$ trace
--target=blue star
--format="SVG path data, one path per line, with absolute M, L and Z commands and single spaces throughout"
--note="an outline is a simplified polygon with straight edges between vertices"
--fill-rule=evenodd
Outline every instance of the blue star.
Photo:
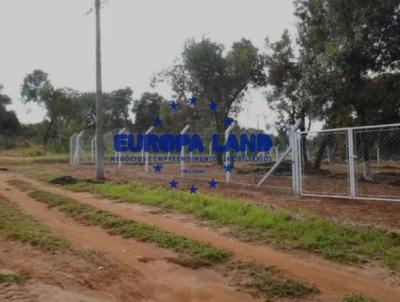
M 226 118 L 224 121 L 225 126 L 229 127 L 230 126 L 231 126 L 234 121 L 232 118 Z
M 232 173 L 232 166 L 230 165 L 226 165 L 228 166 L 224 166 L 225 173 Z
M 174 179 L 170 182 L 169 182 L 171 190 L 173 188 L 177 189 L 177 187 L 178 181 L 177 183 L 175 179 Z
M 169 105 L 171 110 L 174 111 L 176 111 L 178 106 L 178 104 L 174 101 Z
M 211 181 L 209 181 L 210 188 L 212 189 L 216 189 L 217 187 L 217 183 L 218 185 L 217 180 L 216 182 L 213 178 Z
M 158 118 L 153 121 L 155 127 L 156 126 L 160 126 L 161 128 L 162 124 L 162 120 L 158 117 L 156 117 Z
M 193 185 L 192 185 L 190 189 L 190 193 L 192 194 L 196 194 L 198 190 L 198 188 Z
M 209 103 L 208 107 L 209 107 L 211 111 L 216 112 L 217 108 L 217 105 L 215 101 L 213 100 Z
M 197 98 L 193 96 L 193 97 L 188 100 L 189 105 L 193 105 L 193 106 L 197 104 L 198 100 Z
M 154 166 L 154 172 L 157 173 L 161 173 L 162 167 L 158 162 L 157 165 Z

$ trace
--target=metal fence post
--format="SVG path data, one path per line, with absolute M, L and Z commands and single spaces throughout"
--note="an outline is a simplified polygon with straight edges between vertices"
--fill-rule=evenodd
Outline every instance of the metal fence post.
M 302 195 L 303 191 L 303 161 L 304 155 L 303 157 L 302 140 L 302 134 L 299 132 L 296 133 L 297 153 L 297 194 Z
M 354 153 L 354 140 L 353 129 L 349 128 L 347 131 L 348 141 L 348 161 L 349 181 L 349 198 L 354 199 L 356 196 L 356 191 L 355 170 L 355 159 L 356 157 Z
M 80 144 L 80 140 L 82 136 L 84 133 L 84 131 L 82 131 L 76 136 L 75 141 L 76 139 L 75 146 L 74 157 L 73 164 L 77 166 L 80 162 L 80 150 L 81 152 Z
M 181 176 L 184 177 L 185 173 L 184 174 L 185 166 L 185 159 L 184 161 L 185 152 L 183 144 L 181 143 L 182 147 L 181 145 Z M 189 123 L 188 126 L 187 124 L 183 130 L 182 130 L 180 134 L 183 136 L 189 129 L 190 127 Z M 182 139 L 183 141 L 183 138 Z
M 145 151 L 144 148 L 145 148 L 145 144 L 143 145 L 142 154 L 143 154 L 144 150 L 145 152 L 145 157 L 144 155 L 145 159 L 144 157 L 145 163 L 145 173 L 148 173 L 149 167 L 149 154 L 148 150 Z M 153 131 L 154 127 L 155 126 L 151 126 L 145 133 L 145 137 L 144 142 L 146 141 L 146 136 L 150 134 Z
M 91 140 L 91 162 L 95 163 L 93 162 L 95 162 L 95 158 L 96 154 L 95 156 L 96 140 L 96 136 L 94 136 Z
M 226 144 L 228 140 L 231 132 L 233 129 L 235 125 L 234 121 L 226 130 L 225 133 L 225 142 Z M 230 151 L 228 150 L 225 154 L 225 167 L 229 167 L 231 164 L 230 155 Z M 228 171 L 229 172 L 225 172 L 226 179 L 226 183 L 228 183 L 230 182 L 232 173 Z
M 74 163 L 74 154 L 75 150 L 74 146 L 74 142 L 76 143 L 75 139 L 77 135 L 77 133 L 74 133 L 70 138 L 70 162 L 69 160 L 70 165 L 73 165 Z

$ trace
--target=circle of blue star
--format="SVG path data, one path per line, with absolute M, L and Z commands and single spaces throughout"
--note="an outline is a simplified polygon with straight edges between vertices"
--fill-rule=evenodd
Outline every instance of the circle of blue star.
M 162 168 L 162 164 L 161 166 L 158 162 L 157 165 L 154 166 L 153 169 L 154 167 L 154 172 L 157 173 L 161 173 Z
M 213 99 L 208 105 L 209 109 L 214 112 L 216 112 L 217 108 L 217 104 Z
M 198 190 L 198 188 L 193 185 L 192 185 L 190 189 L 190 193 L 192 194 L 196 194 Z
M 232 118 L 226 118 L 224 121 L 225 126 L 229 127 L 230 126 L 231 126 L 234 121 Z
M 175 111 L 177 110 L 178 104 L 174 101 L 169 105 L 170 109 L 170 110 Z
M 178 182 L 174 179 L 170 182 L 169 182 L 171 190 L 172 188 L 177 189 Z
M 231 165 L 228 165 L 224 166 L 225 173 L 232 173 L 232 166 Z
M 155 127 L 156 126 L 160 126 L 161 128 L 162 124 L 162 120 L 158 117 L 153 121 Z
M 193 105 L 193 106 L 197 104 L 198 100 L 197 98 L 193 96 L 193 97 L 188 100 L 189 105 Z
M 209 182 L 210 188 L 212 189 L 216 189 L 217 187 L 218 182 L 213 179 L 210 181 Z

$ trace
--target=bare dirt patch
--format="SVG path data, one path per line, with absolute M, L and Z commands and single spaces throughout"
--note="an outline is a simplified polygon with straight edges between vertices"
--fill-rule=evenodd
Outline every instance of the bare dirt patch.
M 56 302 L 75 301 L 95 302 L 106 301 L 130 301 L 134 299 L 139 302 L 146 297 L 138 284 L 141 277 L 140 272 L 133 270 L 125 270 L 88 251 L 81 251 L 82 254 L 77 254 L 71 251 L 49 253 L 38 247 L 13 241 L 0 240 L 0 267 L 15 274 L 22 275 L 26 281 L 19 283 L 7 283 L 0 285 L 0 301 L 52 301 Z

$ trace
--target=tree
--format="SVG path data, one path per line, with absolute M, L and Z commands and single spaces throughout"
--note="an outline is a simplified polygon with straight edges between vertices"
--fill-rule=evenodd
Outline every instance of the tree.
M 233 117 L 240 112 L 245 93 L 249 87 L 256 87 L 265 85 L 265 75 L 263 69 L 263 60 L 257 48 L 248 40 L 244 39 L 234 43 L 229 51 L 225 53 L 223 45 L 207 39 L 203 39 L 199 42 L 190 39 L 186 44 L 181 59 L 159 75 L 159 80 L 166 80 L 170 83 L 175 94 L 174 96 L 184 109 L 186 119 L 189 119 L 192 129 L 197 130 L 212 129 L 219 133 L 224 133 L 226 126 L 225 120 L 229 117 Z M 194 95 L 200 100 L 196 106 L 187 106 L 187 100 Z M 212 113 L 208 106 L 212 100 L 217 104 L 216 110 Z
M 11 104 L 11 99 L 10 97 L 6 95 L 1 93 L 3 87 L 0 83 L 0 130 L 2 134 L 5 134 L 11 136 L 15 135 L 19 132 L 20 126 L 19 120 L 18 119 L 14 111 L 8 111 L 6 110 L 6 106 Z
M 296 15 L 298 19 L 300 54 L 299 61 L 302 77 L 302 90 L 309 99 L 312 108 L 323 108 L 319 113 L 319 118 L 325 120 L 327 126 L 332 127 L 355 125 L 366 125 L 400 121 L 397 97 L 381 98 L 387 95 L 385 90 L 386 84 L 392 83 L 397 79 L 400 55 L 400 2 L 396 0 L 383 1 L 361 0 L 296 0 Z M 369 153 L 374 141 L 364 141 L 362 146 L 357 148 L 364 163 L 364 179 L 372 180 L 369 170 Z M 379 101 L 371 97 L 380 95 Z
M 302 119 L 304 128 L 306 115 L 310 113 L 309 105 L 304 98 L 301 87 L 301 69 L 292 47 L 292 43 L 289 34 L 287 30 L 285 30 L 280 40 L 272 44 L 267 37 L 266 39 L 267 53 L 265 57 L 266 65 L 268 72 L 267 83 L 271 89 L 267 94 L 267 100 L 271 107 L 279 113 L 279 120 L 277 124 L 278 128 L 288 130 L 298 119 Z
M 128 87 L 119 89 L 106 93 L 102 93 L 103 105 L 103 119 L 104 129 L 113 130 L 129 127 L 132 125 L 129 114 L 130 107 L 132 103 L 132 98 L 133 92 L 131 88 Z M 96 110 L 95 104 L 96 96 L 94 92 L 84 92 L 77 95 L 75 99 L 75 103 L 80 112 L 78 115 L 82 121 L 81 128 L 88 129 L 94 129 L 96 122 Z
M 43 145 L 46 146 L 53 130 L 55 136 L 57 136 L 57 123 L 63 120 L 67 120 L 74 117 L 75 107 L 73 103 L 73 99 L 77 94 L 74 90 L 68 89 L 55 89 L 48 78 L 48 74 L 40 70 L 36 70 L 27 75 L 24 79 L 21 91 L 22 98 L 26 102 L 35 102 L 46 109 L 46 114 L 45 121 L 46 127 L 43 139 Z
M 134 101 L 134 105 L 132 111 L 135 115 L 135 121 L 134 125 L 137 130 L 143 132 L 150 128 L 153 124 L 154 120 L 160 116 L 162 103 L 166 100 L 160 95 L 156 93 L 144 92 L 139 99 Z

